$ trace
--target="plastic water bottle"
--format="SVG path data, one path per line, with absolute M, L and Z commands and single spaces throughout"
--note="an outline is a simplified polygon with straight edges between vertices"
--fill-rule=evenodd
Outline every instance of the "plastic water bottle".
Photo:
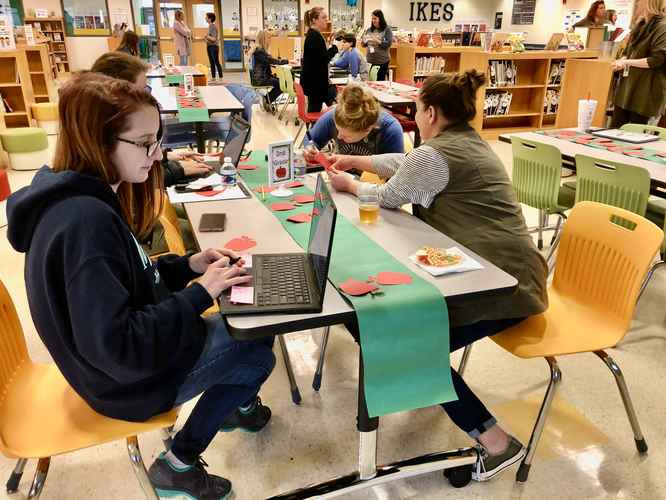
M 306 162 L 305 162 L 303 150 L 299 149 L 294 150 L 293 160 L 294 164 L 294 174 L 297 179 L 302 179 L 305 177 L 307 170 Z
M 222 165 L 219 171 L 219 173 L 222 178 L 222 185 L 227 186 L 236 186 L 237 182 L 237 172 L 234 166 L 230 157 L 225 157 Z

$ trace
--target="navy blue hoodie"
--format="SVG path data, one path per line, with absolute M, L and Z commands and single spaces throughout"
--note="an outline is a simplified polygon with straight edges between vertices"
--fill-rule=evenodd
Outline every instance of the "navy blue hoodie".
M 187 257 L 162 256 L 154 266 L 143 251 L 122 217 L 118 199 L 109 185 L 97 178 L 69 171 L 56 173 L 44 166 L 36 175 L 30 185 L 14 193 L 8 200 L 8 239 L 17 251 L 26 253 L 25 279 L 31 315 L 37 330 L 59 369 L 76 392 L 98 412 L 110 417 L 133 421 L 143 421 L 172 407 L 179 387 L 201 353 L 205 339 L 205 325 L 199 315 L 214 303 L 206 290 L 199 283 L 183 288 L 196 276 L 189 267 Z

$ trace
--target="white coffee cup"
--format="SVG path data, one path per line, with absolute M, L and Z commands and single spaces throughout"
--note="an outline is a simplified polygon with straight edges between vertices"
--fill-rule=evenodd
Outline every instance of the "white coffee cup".
M 580 99 L 578 102 L 578 129 L 581 131 L 585 131 L 591 128 L 593 119 L 596 109 L 597 105 L 597 101 L 592 99 L 589 100 L 585 99 Z

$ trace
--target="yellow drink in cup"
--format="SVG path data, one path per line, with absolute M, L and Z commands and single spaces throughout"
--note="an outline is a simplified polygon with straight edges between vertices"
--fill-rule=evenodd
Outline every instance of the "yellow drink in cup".
M 361 223 L 370 224 L 377 222 L 379 214 L 379 203 L 377 194 L 374 190 L 370 192 L 359 194 L 359 215 Z

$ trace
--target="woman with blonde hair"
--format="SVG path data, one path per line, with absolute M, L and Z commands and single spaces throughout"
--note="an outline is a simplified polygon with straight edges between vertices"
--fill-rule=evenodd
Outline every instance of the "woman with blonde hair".
M 370 92 L 358 85 L 347 85 L 341 94 L 335 107 L 324 114 L 309 131 L 309 139 L 306 144 L 312 144 L 318 148 L 322 148 L 332 140 L 335 144 L 335 150 L 341 154 L 356 155 L 370 155 L 386 153 L 404 153 L 403 131 L 398 121 L 389 113 L 381 109 L 380 105 Z M 311 149 L 306 149 L 306 160 L 314 162 L 314 154 Z
M 232 489 L 229 480 L 207 473 L 201 455 L 220 430 L 244 429 L 256 432 L 267 424 L 272 413 L 256 396 L 273 367 L 272 339 L 241 343 L 230 338 L 221 317 L 204 319 L 201 315 L 225 289 L 250 280 L 240 265 L 229 262 L 238 255 L 226 250 L 209 249 L 186 256 L 167 255 L 151 263 L 137 241 L 152 228 L 162 203 L 161 134 L 158 104 L 151 94 L 129 82 L 90 72 L 77 75 L 62 87 L 59 98 L 60 133 L 52 166 L 40 168 L 29 186 L 15 192 L 8 200 L 8 239 L 16 250 L 25 254 L 25 280 L 33 323 L 57 366 L 72 388 L 96 411 L 111 418 L 141 422 L 201 395 L 167 452 L 160 454 L 149 469 L 149 477 L 160 497 L 182 496 L 204 500 L 226 498 Z
M 268 96 L 271 103 L 275 101 L 281 93 L 278 78 L 272 74 L 271 65 L 280 65 L 289 63 L 286 59 L 277 59 L 272 57 L 269 52 L 271 32 L 262 30 L 257 33 L 255 43 L 255 48 L 251 56 L 252 60 L 252 70 L 251 74 L 252 80 L 252 84 L 256 86 L 271 86 L 273 87 Z
M 636 18 L 625 53 L 625 57 L 614 62 L 613 69 L 622 73 L 614 98 L 614 109 L 611 127 L 618 128 L 627 123 L 647 124 L 650 119 L 662 115 L 666 106 L 666 0 L 639 0 L 636 9 Z
M 185 23 L 184 13 L 180 10 L 175 12 L 175 18 L 173 28 L 176 52 L 179 57 L 179 64 L 185 67 L 188 63 L 188 58 L 191 54 L 192 32 Z
M 548 302 L 546 287 L 547 267 L 527 230 L 521 208 L 503 163 L 469 123 L 476 115 L 476 94 L 485 81 L 485 75 L 474 70 L 461 74 L 446 74 L 428 77 L 419 92 L 415 119 L 424 142 L 407 155 L 377 155 L 370 157 L 334 155 L 332 169 L 329 173 L 333 188 L 358 195 L 369 191 L 376 193 L 382 207 L 396 209 L 411 202 L 414 215 L 430 225 L 496 265 L 518 280 L 516 292 L 501 297 L 495 296 L 481 297 L 449 303 L 450 333 L 450 351 L 455 351 L 475 341 L 498 333 L 546 309 Z M 459 400 L 442 404 L 443 408 L 455 424 L 478 442 L 479 453 L 472 479 L 485 482 L 521 459 L 527 451 L 516 438 L 507 433 L 454 369 L 451 374 Z M 389 180 L 380 186 L 360 182 L 343 171 L 351 168 L 374 173 Z

